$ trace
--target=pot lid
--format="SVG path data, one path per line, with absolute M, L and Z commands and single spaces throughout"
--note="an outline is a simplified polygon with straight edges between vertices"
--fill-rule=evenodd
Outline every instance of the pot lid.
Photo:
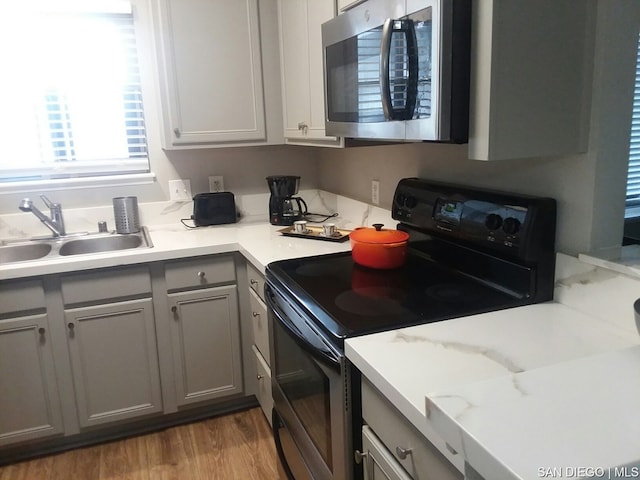
M 409 234 L 400 230 L 382 229 L 383 224 L 373 224 L 373 228 L 367 228 L 365 227 L 359 228 L 351 232 L 349 236 L 355 241 L 366 243 L 379 244 L 388 244 L 404 242 L 408 240 Z

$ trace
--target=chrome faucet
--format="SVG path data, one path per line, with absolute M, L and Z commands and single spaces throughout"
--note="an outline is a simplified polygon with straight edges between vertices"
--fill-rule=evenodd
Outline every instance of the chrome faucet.
M 50 217 L 48 217 L 33 205 L 33 201 L 28 198 L 24 198 L 19 205 L 19 209 L 25 212 L 31 212 L 48 228 L 53 232 L 53 236 L 57 237 L 66 235 L 66 234 L 62 212 L 62 205 L 58 203 L 52 203 L 44 194 L 39 196 L 50 210 Z

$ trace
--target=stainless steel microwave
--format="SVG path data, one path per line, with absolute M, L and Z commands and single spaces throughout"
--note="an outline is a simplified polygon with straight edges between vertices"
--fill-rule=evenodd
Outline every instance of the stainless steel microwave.
M 471 0 L 369 0 L 327 22 L 322 25 L 322 41 L 324 53 L 326 134 L 339 137 L 404 141 L 433 141 L 463 143 L 468 142 L 471 17 Z

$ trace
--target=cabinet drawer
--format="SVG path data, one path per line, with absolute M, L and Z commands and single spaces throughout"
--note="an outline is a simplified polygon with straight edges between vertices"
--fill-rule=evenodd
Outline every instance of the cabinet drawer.
M 63 300 L 65 305 L 94 302 L 94 301 L 119 298 L 129 298 L 151 293 L 151 282 L 148 267 L 140 266 L 117 268 L 68 275 L 62 276 L 61 285 Z
M 23 311 L 41 309 L 45 307 L 45 299 L 43 285 L 41 280 L 22 280 L 16 281 L 12 280 L 10 281 L 0 282 L 0 314 L 13 313 Z
M 436 447 L 411 425 L 409 421 L 363 377 L 362 384 L 362 414 L 364 420 L 386 446 L 396 460 L 408 472 L 410 477 L 416 480 L 460 480 L 464 477 Z M 400 449 L 412 450 L 404 459 L 400 458 Z
M 247 262 L 247 274 L 249 283 L 249 287 L 264 301 L 264 291 L 265 279 L 263 274 L 255 267 L 251 264 Z
M 231 283 L 235 283 L 235 269 L 233 257 L 228 255 L 219 255 L 221 256 L 200 257 L 174 261 L 165 263 L 165 274 L 167 289 L 170 290 L 204 287 L 216 284 Z
M 261 407 L 266 417 L 270 424 L 272 423 L 272 413 L 273 403 L 271 385 L 271 372 L 269 367 L 260 353 L 254 345 L 252 348 L 256 362 L 257 380 L 258 382 L 256 392 L 256 396 Z
M 256 346 L 262 355 L 267 361 L 268 364 L 270 357 L 269 342 L 269 330 L 267 310 L 266 306 L 253 291 L 250 291 L 250 301 L 254 342 Z

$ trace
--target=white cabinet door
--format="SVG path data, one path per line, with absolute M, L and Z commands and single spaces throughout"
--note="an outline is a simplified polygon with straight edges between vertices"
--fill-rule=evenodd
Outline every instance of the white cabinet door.
M 67 333 L 80 427 L 86 427 L 162 412 L 162 405 L 154 319 L 152 301 L 148 298 L 65 310 Z
M 182 146 L 204 146 L 219 143 L 265 142 L 266 134 L 258 0 L 156 0 L 156 22 L 159 35 L 159 60 L 161 71 L 165 148 L 178 148 Z
M 61 434 L 63 429 L 58 390 L 54 366 L 47 314 L 36 315 L 0 320 L 0 446 Z
M 340 146 L 341 142 L 335 137 L 326 137 L 325 130 L 324 81 L 322 44 L 321 37 L 321 24 L 336 16 L 334 0 L 278 0 L 281 54 L 284 130 L 287 143 L 327 146 Z
M 242 392 L 242 373 L 237 292 L 234 285 L 169 294 L 170 322 L 171 339 L 173 350 L 175 385 L 178 405 L 187 405 L 228 396 Z
M 339 11 L 341 12 L 353 7 L 364 1 L 365 0 L 337 0 L 337 3 Z

